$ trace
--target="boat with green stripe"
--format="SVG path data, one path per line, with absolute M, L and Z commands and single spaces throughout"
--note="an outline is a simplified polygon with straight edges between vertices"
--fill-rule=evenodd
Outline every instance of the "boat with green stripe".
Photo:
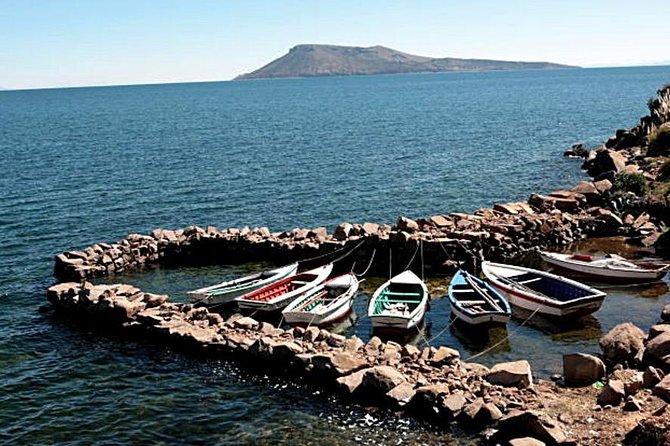
M 284 319 L 288 324 L 296 326 L 324 326 L 332 324 L 345 317 L 350 311 L 360 283 L 354 274 L 349 273 L 330 279 L 323 284 L 293 300 L 282 312 Z
M 423 320 L 428 302 L 428 291 L 424 282 L 411 271 L 406 270 L 390 279 L 379 287 L 374 293 L 368 307 L 368 316 L 371 320 L 373 328 L 404 331 L 416 326 Z

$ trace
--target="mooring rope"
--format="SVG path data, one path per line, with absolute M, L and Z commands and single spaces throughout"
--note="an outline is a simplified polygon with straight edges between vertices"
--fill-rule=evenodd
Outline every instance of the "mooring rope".
M 357 277 L 363 277 L 367 274 L 371 267 L 373 263 L 374 258 L 376 253 L 376 249 L 375 247 L 371 256 L 370 261 L 367 267 L 364 272 L 360 274 L 356 274 L 354 271 L 354 267 L 352 265 L 352 270 L 351 272 Z
M 349 249 L 349 252 L 333 261 L 330 263 L 335 263 L 345 258 L 360 247 L 365 241 L 363 238 L 357 245 L 352 248 L 350 248 L 346 245 L 332 252 L 326 253 L 309 258 L 305 259 L 298 260 L 297 263 L 305 263 L 320 259 L 326 257 L 331 256 L 342 251 Z
M 531 315 L 527 318 L 514 330 L 510 332 L 504 337 L 499 341 L 482 351 L 463 360 L 465 362 L 469 361 L 482 355 L 492 350 L 497 347 L 510 338 L 512 334 L 516 333 L 516 331 L 522 327 L 535 316 L 535 315 L 544 305 L 541 304 L 533 311 Z
M 404 271 L 408 269 L 410 267 L 414 260 L 419 250 L 419 248 L 421 245 L 420 240 L 419 243 L 416 244 L 416 247 L 413 255 L 406 267 L 402 270 Z

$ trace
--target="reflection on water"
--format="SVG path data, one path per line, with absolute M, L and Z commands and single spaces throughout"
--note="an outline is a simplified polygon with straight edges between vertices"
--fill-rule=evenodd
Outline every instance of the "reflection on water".
M 450 334 L 471 352 L 479 352 L 487 350 L 487 353 L 492 354 L 507 352 L 511 350 L 506 326 L 483 326 L 481 327 L 468 325 L 459 320 L 454 320 L 454 322 L 449 328 Z

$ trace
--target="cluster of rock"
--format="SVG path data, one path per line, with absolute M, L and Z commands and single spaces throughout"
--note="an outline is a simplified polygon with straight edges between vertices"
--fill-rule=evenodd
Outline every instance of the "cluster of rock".
M 658 140 L 659 131 L 665 135 L 670 135 L 670 85 L 659 90 L 656 97 L 649 101 L 650 114 L 641 118 L 639 124 L 630 129 L 621 129 L 603 145 L 590 151 L 582 144 L 576 144 L 564 152 L 565 156 L 585 159 L 582 167 L 594 180 L 594 185 L 607 180 L 611 185 L 623 174 L 637 174 L 653 189 L 654 184 L 661 184 L 668 179 L 662 175 L 662 167 L 670 154 L 670 136 L 665 137 L 666 144 L 661 146 L 652 144 L 652 140 Z M 652 217 L 647 229 L 650 234 L 646 244 L 655 246 L 660 254 L 670 253 L 670 234 L 661 239 L 664 227 L 670 224 L 670 203 L 667 196 L 652 194 L 637 196 L 630 191 L 620 191 L 617 197 L 611 197 L 610 209 L 614 206 L 620 210 L 626 209 L 634 214 L 646 213 Z
M 330 235 L 325 227 L 307 229 L 299 228 L 282 232 L 271 232 L 267 227 L 218 229 L 212 225 L 205 229 L 195 226 L 177 230 L 155 229 L 150 235 L 132 234 L 116 243 L 98 243 L 81 251 L 68 251 L 55 256 L 55 275 L 61 280 L 80 280 L 113 275 L 155 264 L 192 265 L 241 263 L 251 261 L 286 263 L 325 255 L 357 247 L 350 260 L 366 266 L 374 252 L 392 249 L 395 266 L 407 263 L 416 258 L 417 244 L 422 243 L 424 266 L 429 274 L 438 274 L 458 262 L 473 262 L 484 258 L 495 261 L 510 261 L 537 247 L 565 245 L 587 236 L 624 234 L 636 237 L 646 244 L 653 244 L 660 231 L 647 214 L 618 213 L 604 206 L 612 185 L 608 179 L 595 182 L 581 182 L 571 190 L 556 191 L 545 195 L 532 194 L 528 201 L 494 205 L 492 209 L 480 209 L 472 214 L 455 213 L 416 220 L 400 216 L 394 226 L 371 223 L 358 224 L 342 223 Z M 370 272 L 385 274 L 388 270 L 388 255 L 374 257 Z
M 609 410 L 620 407 L 623 412 L 637 412 L 649 405 L 650 415 L 641 420 L 638 425 L 626 435 L 626 444 L 657 444 L 654 439 L 662 438 L 664 434 L 659 437 L 658 430 L 666 432 L 670 429 L 670 413 L 666 412 L 667 403 L 670 403 L 670 304 L 663 309 L 660 322 L 652 327 L 647 335 L 632 323 L 624 323 L 616 326 L 600 339 L 599 343 L 602 349 L 602 359 L 593 355 L 579 354 L 565 355 L 563 359 L 563 380 L 567 386 L 587 386 L 597 382 L 604 382 L 603 386 L 597 397 L 595 410 Z
M 167 302 L 167 296 L 145 293 L 130 285 L 97 285 L 73 283 L 60 283 L 48 289 L 47 298 L 57 310 L 92 321 L 121 328 L 144 338 L 151 336 L 168 343 L 253 363 L 254 369 L 263 372 L 285 373 L 310 379 L 317 385 L 366 404 L 397 410 L 443 425 L 456 422 L 461 426 L 476 430 L 492 427 L 489 436 L 493 442 L 507 441 L 519 436 L 533 437 L 542 444 L 560 444 L 567 440 L 559 422 L 533 410 L 541 399 L 539 388 L 549 383 L 534 383 L 528 361 L 497 364 L 490 369 L 480 364 L 462 362 L 458 351 L 445 347 L 428 347 L 421 349 L 414 346 L 382 341 L 376 336 L 366 343 L 354 336 L 349 338 L 314 327 L 284 329 L 237 314 L 225 320 L 220 314 L 209 312 L 206 308 Z

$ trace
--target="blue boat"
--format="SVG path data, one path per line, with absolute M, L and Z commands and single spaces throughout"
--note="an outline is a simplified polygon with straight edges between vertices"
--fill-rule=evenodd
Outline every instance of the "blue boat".
M 511 307 L 505 298 L 494 288 L 490 284 L 460 269 L 454 276 L 449 284 L 447 296 L 449 300 L 452 314 L 455 317 L 470 325 L 499 324 L 506 324 L 511 316 Z

